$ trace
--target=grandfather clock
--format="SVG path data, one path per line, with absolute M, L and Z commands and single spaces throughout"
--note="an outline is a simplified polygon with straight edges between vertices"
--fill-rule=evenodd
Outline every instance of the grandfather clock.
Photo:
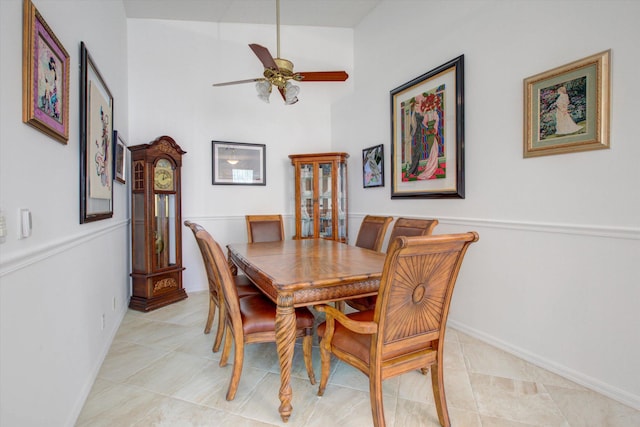
M 132 295 L 129 306 L 133 309 L 146 312 L 172 303 L 188 297 L 182 286 L 182 273 L 184 269 L 182 265 L 181 218 L 181 181 L 180 177 L 181 159 L 185 153 L 170 136 L 161 136 L 151 143 L 129 147 L 132 165 L 132 279 Z

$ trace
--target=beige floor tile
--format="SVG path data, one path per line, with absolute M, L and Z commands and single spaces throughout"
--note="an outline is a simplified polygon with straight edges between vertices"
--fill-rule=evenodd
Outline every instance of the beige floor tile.
M 150 347 L 126 341 L 114 341 L 102 365 L 98 377 L 108 379 L 114 381 L 121 382 L 132 375 L 138 372 L 159 359 L 168 354 L 169 350 Z
M 434 404 L 420 403 L 412 400 L 398 399 L 395 424 L 396 427 L 440 427 L 436 408 Z M 449 406 L 449 415 L 452 426 L 477 427 L 482 427 L 480 419 L 476 412 L 466 411 L 454 408 Z
M 533 379 L 528 363 L 502 350 L 490 345 L 476 340 L 472 342 L 467 341 L 460 344 L 469 372 L 500 377 L 529 381 Z
M 480 415 L 480 418 L 482 427 L 544 427 L 538 424 L 534 424 L 522 423 L 511 420 L 504 419 Z
M 544 387 L 535 383 L 485 375 L 471 373 L 469 377 L 476 399 L 479 413 L 483 415 L 536 425 L 553 426 L 567 426 L 566 420 Z
M 311 427 L 325 427 L 329 425 L 336 426 L 353 427 L 372 426 L 372 419 L 371 406 L 369 393 L 354 389 L 328 384 L 323 396 L 319 397 L 312 415 L 305 425 Z M 395 396 L 391 396 L 383 395 L 383 402 L 387 426 L 393 426 L 395 422 L 396 400 Z
M 586 389 L 579 390 L 553 386 L 545 386 L 556 404 L 572 426 L 597 427 L 621 427 L 640 426 L 640 411 L 634 409 Z
M 328 384 L 345 387 L 367 392 L 369 391 L 369 380 L 367 376 L 355 368 L 343 362 L 331 362 L 337 365 L 336 366 L 335 370 L 329 378 Z M 400 381 L 400 377 L 394 377 L 383 381 L 383 394 L 391 396 L 397 396 Z
M 77 427 L 129 426 L 156 410 L 160 401 L 164 401 L 164 397 L 152 392 L 133 386 L 109 382 L 105 380 L 97 379 L 87 400 L 76 424 Z
M 325 427 L 334 425 L 359 427 L 372 425 L 368 378 L 364 374 L 336 359 L 332 360 L 329 381 L 323 397 L 317 396 L 318 385 L 310 385 L 303 359 L 300 339 L 296 344 L 292 369 L 293 413 L 288 423 L 283 423 L 279 415 L 280 368 L 275 343 L 245 345 L 244 366 L 237 394 L 233 402 L 226 401 L 226 393 L 232 370 L 233 349 L 227 367 L 218 367 L 220 353 L 211 352 L 217 323 L 208 336 L 203 333 L 208 307 L 208 292 L 190 293 L 186 300 L 146 313 L 130 310 L 126 313 L 77 422 L 76 426 L 200 426 L 233 427 L 298 426 Z M 447 328 L 444 361 L 446 394 L 452 425 L 458 427 L 623 427 L 640 426 L 640 412 L 594 392 L 459 331 Z M 414 371 L 383 381 L 385 418 L 389 427 L 439 426 L 431 386 L 431 376 Z M 313 349 L 313 361 L 316 380 L 320 379 L 320 350 L 316 345 Z
M 175 348 L 174 351 L 188 354 L 194 356 L 210 359 L 214 361 L 217 366 L 223 346 L 221 344 L 219 351 L 214 353 L 212 349 L 215 338 L 215 330 L 209 334 L 205 334 L 201 332 L 192 337 L 187 339 L 180 345 Z
M 239 409 L 250 399 L 256 386 L 269 372 L 248 366 L 244 366 L 234 401 L 226 401 L 226 396 L 232 372 L 232 364 L 220 368 L 217 363 L 206 366 L 189 381 L 181 385 L 172 395 L 173 397 L 200 405 L 222 410 L 238 414 L 240 413 Z
M 284 425 L 281 419 L 278 409 L 280 405 L 279 395 L 280 383 L 280 378 L 279 374 L 268 373 L 259 381 L 251 392 L 247 399 L 232 412 L 259 421 L 274 425 Z M 292 403 L 293 413 L 286 425 L 288 427 L 305 426 L 307 421 L 311 416 L 317 403 L 320 399 L 317 395 L 317 385 L 311 385 L 308 380 L 292 377 L 291 384 L 293 395 Z
M 161 394 L 168 395 L 172 395 L 183 386 L 196 378 L 205 366 L 211 366 L 215 364 L 212 360 L 191 356 L 183 353 L 171 352 L 125 380 L 127 384 L 134 385 Z

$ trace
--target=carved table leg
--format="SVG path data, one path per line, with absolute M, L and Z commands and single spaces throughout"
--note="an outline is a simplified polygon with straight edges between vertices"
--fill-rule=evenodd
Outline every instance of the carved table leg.
M 287 422 L 291 414 L 292 410 L 291 402 L 292 398 L 292 390 L 290 381 L 296 335 L 296 319 L 293 304 L 293 296 L 290 294 L 279 294 L 277 302 L 276 323 L 276 342 L 280 365 L 281 385 L 279 393 L 281 403 L 279 410 L 283 421 Z

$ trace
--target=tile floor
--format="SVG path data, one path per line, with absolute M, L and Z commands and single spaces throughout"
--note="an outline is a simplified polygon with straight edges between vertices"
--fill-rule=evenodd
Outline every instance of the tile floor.
M 292 378 L 293 394 L 293 413 L 288 423 L 283 423 L 278 414 L 279 366 L 274 344 L 253 344 L 246 347 L 245 362 L 236 400 L 228 402 L 225 397 L 232 366 L 218 367 L 219 354 L 211 351 L 216 324 L 209 335 L 202 334 L 208 307 L 208 292 L 194 292 L 185 300 L 149 313 L 127 312 L 77 422 L 77 426 L 229 426 L 237 427 L 280 426 L 372 426 L 367 377 L 343 363 L 334 362 L 328 386 L 323 397 L 317 397 L 317 387 L 309 383 L 301 356 L 301 345 L 297 344 Z M 450 416 L 454 426 L 468 427 L 577 426 L 640 426 L 640 412 L 587 389 L 462 333 L 449 328 L 446 335 L 445 380 Z M 429 379 L 417 371 L 384 381 L 384 400 L 386 420 L 388 427 L 439 426 Z M 319 350 L 314 346 L 314 365 L 317 379 L 320 374 Z

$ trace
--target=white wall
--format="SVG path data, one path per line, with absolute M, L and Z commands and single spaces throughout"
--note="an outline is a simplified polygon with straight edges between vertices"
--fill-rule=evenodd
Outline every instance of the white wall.
M 440 218 L 437 233 L 478 230 L 481 240 L 470 248 L 453 298 L 450 324 L 640 409 L 640 341 L 637 336 L 640 325 L 640 203 L 637 128 L 640 92 L 635 70 L 640 66 L 638 53 L 640 2 L 626 1 L 384 1 L 355 30 L 355 93 L 337 103 L 332 110 L 332 143 L 335 150 L 347 146 L 351 152 L 350 213 L 353 231 L 364 213 Z M 466 198 L 462 200 L 413 199 L 390 200 L 390 90 L 464 53 L 465 57 Z M 611 48 L 612 54 L 611 149 L 605 150 L 522 159 L 523 78 Z M 381 143 L 385 144 L 385 188 L 361 189 L 361 149 Z
M 262 76 L 263 66 L 248 46 L 250 42 L 264 45 L 276 56 L 276 28 L 272 25 L 250 25 L 130 19 L 128 23 L 129 42 L 130 144 L 148 143 L 160 135 L 170 135 L 187 153 L 183 158 L 182 181 L 182 217 L 199 223 L 209 230 L 221 244 L 246 240 L 245 214 L 278 213 L 285 215 L 288 237 L 293 235 L 293 170 L 288 154 L 322 152 L 331 150 L 331 103 L 352 91 L 353 77 L 346 82 L 300 83 L 299 103 L 286 106 L 277 92 L 272 93 L 269 105 L 258 100 L 254 83 L 212 88 L 213 83 L 250 79 Z M 281 56 L 294 62 L 294 71 L 344 70 L 353 75 L 353 29 L 282 26 L 281 31 Z M 212 185 L 211 168 L 211 140 L 266 144 L 266 186 Z M 207 288 L 202 261 L 194 239 L 188 229 L 184 228 L 183 246 L 184 280 L 186 292 Z
M 10 236 L 0 247 L 0 425 L 73 425 L 128 302 L 128 186 L 114 185 L 114 219 L 78 225 L 78 56 L 80 40 L 86 42 L 115 99 L 115 125 L 129 145 L 145 143 L 167 133 L 184 148 L 183 216 L 206 225 L 222 243 L 245 239 L 244 213 L 283 212 L 292 235 L 293 191 L 288 153 L 349 151 L 351 234 L 354 239 L 362 214 L 371 213 L 440 218 L 439 233 L 477 229 L 482 237 L 469 251 L 458 282 L 450 318 L 451 324 L 627 403 L 640 408 L 639 286 L 640 237 L 639 146 L 634 139 L 639 90 L 634 78 L 639 62 L 636 45 L 640 31 L 633 21 L 640 13 L 640 2 L 553 1 L 385 1 L 354 30 L 282 27 L 282 56 L 294 60 L 296 70 L 346 69 L 352 77 L 345 83 L 302 83 L 299 104 L 285 107 L 274 95 L 270 106 L 257 101 L 252 84 L 212 89 L 211 83 L 259 76 L 263 69 L 246 44 L 256 42 L 275 50 L 275 28 L 270 26 L 126 20 L 120 1 L 36 0 L 35 4 L 71 55 L 70 141 L 64 146 L 21 122 L 21 0 L 0 0 L 0 208 L 6 213 Z M 384 142 L 389 166 L 389 90 L 461 54 L 465 54 L 466 156 L 466 200 L 389 200 L 389 169 L 385 188 L 361 189 L 361 149 Z M 612 149 L 524 160 L 522 156 L 522 78 L 610 48 L 612 52 Z M 267 144 L 267 187 L 211 186 L 211 139 Z M 185 286 L 188 292 L 206 287 L 199 253 L 191 235 L 184 233 Z M 34 214 L 34 236 L 21 241 L 16 239 L 16 210 L 28 206 Z
M 114 97 L 114 126 L 128 139 L 126 24 L 123 5 L 118 1 L 70 1 L 34 0 L 35 5 L 70 55 L 70 77 L 69 142 L 65 146 L 22 122 L 22 0 L 1 0 L 0 5 L 0 207 L 6 215 L 8 234 L 0 249 L 0 426 L 30 426 L 73 425 L 128 304 L 129 289 L 128 222 L 128 186 L 114 183 L 114 214 L 112 219 L 79 225 L 79 49 L 81 41 L 85 41 L 92 56 Z M 17 213 L 20 208 L 30 208 L 33 220 L 33 236 L 22 240 L 17 239 Z

